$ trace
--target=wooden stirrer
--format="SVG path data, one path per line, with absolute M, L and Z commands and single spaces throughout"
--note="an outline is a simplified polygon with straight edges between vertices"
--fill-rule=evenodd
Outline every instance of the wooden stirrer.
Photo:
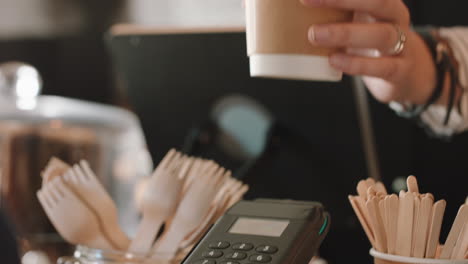
M 370 226 L 369 222 L 370 220 L 366 218 L 362 210 L 357 201 L 356 197 L 354 197 L 350 195 L 348 198 L 356 215 L 362 226 L 365 232 L 365 233 L 369 240 L 373 248 L 376 248 L 375 241 L 372 229 Z M 366 208 L 363 209 L 367 210 Z
M 430 226 L 430 218 L 433 205 L 433 201 L 429 196 L 425 196 L 421 201 L 419 212 L 419 217 L 415 227 L 414 227 L 416 231 L 414 237 L 413 236 L 414 242 L 414 247 L 413 256 L 419 258 L 423 258 L 425 254 L 427 242 L 428 235 L 428 231 Z
M 430 223 L 429 234 L 428 236 L 425 256 L 427 258 L 435 258 L 437 249 L 439 242 L 441 227 L 446 206 L 446 200 L 440 200 L 434 204 L 431 217 Z
M 462 229 L 466 223 L 468 219 L 468 205 L 462 205 L 459 210 L 445 243 L 440 257 L 442 259 L 450 259 L 454 248 Z
M 457 242 L 452 254 L 451 259 L 463 259 L 464 257 L 464 253 L 468 251 L 468 223 L 465 223 L 463 230 L 460 235 Z
M 383 223 L 379 210 L 378 199 L 379 198 L 375 197 L 366 202 L 366 206 L 369 212 L 370 218 L 374 232 L 375 238 L 376 250 L 380 252 L 385 253 L 387 248 L 386 243 L 385 231 L 384 230 Z
M 410 257 L 411 253 L 412 245 L 412 235 L 414 212 L 414 196 L 411 192 L 407 193 L 403 191 L 400 193 L 399 208 L 398 219 L 397 236 L 396 241 L 398 241 L 396 244 L 396 254 L 402 256 Z
M 419 193 L 419 189 L 416 177 L 412 175 L 407 178 L 407 183 L 408 191 L 412 193 Z
M 396 238 L 398 222 L 399 204 L 399 200 L 397 195 L 393 194 L 386 197 L 385 200 L 385 208 L 387 220 L 387 241 L 388 253 L 394 255 L 396 254 Z

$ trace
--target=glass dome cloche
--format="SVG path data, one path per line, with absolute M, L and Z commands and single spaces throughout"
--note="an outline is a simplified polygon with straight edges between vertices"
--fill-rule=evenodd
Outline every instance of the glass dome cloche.
M 133 232 L 137 225 L 139 217 L 134 197 L 134 189 L 143 177 L 150 175 L 153 165 L 138 118 L 133 113 L 121 108 L 85 101 L 55 96 L 41 96 L 42 81 L 39 72 L 30 65 L 18 62 L 0 63 L 0 207 L 8 214 L 18 233 L 23 252 L 30 250 L 42 250 L 52 257 L 65 254 L 56 246 L 47 246 L 62 242 L 44 214 L 36 197 L 36 192 L 41 186 L 41 174 L 51 157 L 56 157 L 70 164 L 76 163 L 83 159 L 87 160 L 115 201 L 119 210 L 119 221 L 124 230 L 129 234 Z

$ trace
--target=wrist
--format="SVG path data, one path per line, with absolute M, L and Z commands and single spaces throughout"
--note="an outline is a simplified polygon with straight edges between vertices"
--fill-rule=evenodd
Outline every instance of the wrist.
M 408 93 L 405 97 L 405 102 L 417 105 L 422 105 L 427 103 L 437 86 L 437 74 L 436 63 L 433 58 L 431 51 L 427 44 L 419 34 L 411 30 L 410 37 L 414 46 L 412 50 L 414 53 L 414 58 L 411 73 L 408 73 L 413 76 L 408 83 Z
M 447 40 L 441 37 L 437 31 L 430 28 L 420 28 L 417 33 L 413 31 L 411 36 L 414 38 L 412 42 L 414 45 L 412 51 L 414 51 L 411 62 L 413 62 L 411 75 L 407 83 L 408 87 L 413 87 L 413 89 L 407 89 L 408 93 L 405 97 L 406 101 L 399 103 L 399 110 L 393 107 L 396 111 L 405 116 L 412 117 L 417 117 L 431 105 L 442 105 L 447 107 L 447 113 L 444 120 L 444 124 L 448 123 L 452 110 L 457 104 L 458 100 L 463 93 L 459 88 L 458 69 L 458 63 L 455 58 Z

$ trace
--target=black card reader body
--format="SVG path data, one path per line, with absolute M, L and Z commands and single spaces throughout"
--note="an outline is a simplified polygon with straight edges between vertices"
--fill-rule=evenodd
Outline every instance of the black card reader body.
M 216 222 L 182 262 L 184 264 L 308 264 L 317 251 L 328 231 L 330 222 L 329 215 L 320 203 L 300 201 L 265 199 L 260 199 L 253 201 L 240 201 L 231 208 Z

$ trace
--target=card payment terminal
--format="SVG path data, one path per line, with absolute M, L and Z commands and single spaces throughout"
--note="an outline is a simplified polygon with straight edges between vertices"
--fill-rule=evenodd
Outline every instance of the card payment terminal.
M 300 201 L 262 199 L 251 201 L 240 201 L 231 208 L 216 222 L 182 262 L 184 264 L 292 264 L 307 264 L 316 253 L 329 228 L 329 216 L 320 203 Z

